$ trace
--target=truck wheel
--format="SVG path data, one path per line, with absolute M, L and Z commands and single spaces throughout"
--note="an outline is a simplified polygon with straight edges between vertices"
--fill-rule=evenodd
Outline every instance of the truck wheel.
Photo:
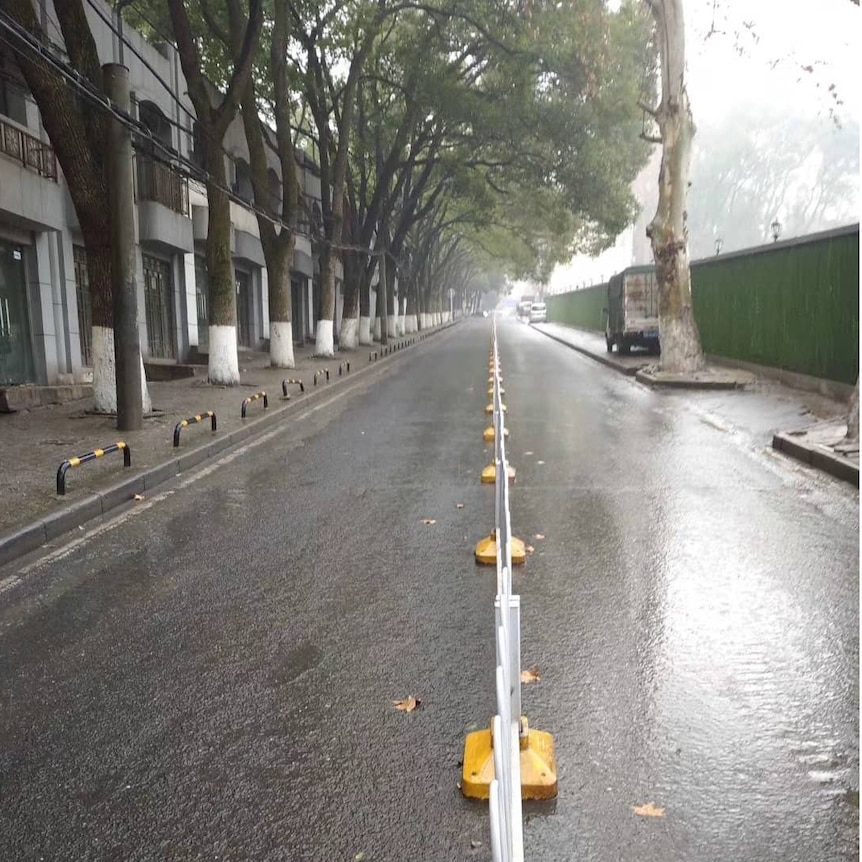
M 613 347 L 613 341 L 606 333 L 606 349 L 608 353 L 612 353 Z
M 618 342 L 618 350 L 619 354 L 627 356 L 630 352 L 630 345 L 628 341 L 623 337 L 621 337 Z

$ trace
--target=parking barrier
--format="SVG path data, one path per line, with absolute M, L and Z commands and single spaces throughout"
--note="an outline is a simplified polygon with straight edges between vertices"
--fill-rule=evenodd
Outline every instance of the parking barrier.
M 338 369 L 339 376 L 342 376 L 343 369 L 346 369 L 346 373 L 350 372 L 350 361 L 344 361 L 339 364 Z
M 173 434 L 173 448 L 179 447 L 180 441 L 180 433 L 182 429 L 193 423 L 200 423 L 206 418 L 211 418 L 211 431 L 214 432 L 217 430 L 217 420 L 214 411 L 207 411 L 201 414 L 197 414 L 187 419 L 182 420 L 176 424 Z
M 122 451 L 124 460 L 123 467 L 127 468 L 131 466 L 131 455 L 130 450 L 126 443 L 121 441 L 102 448 L 97 448 L 87 454 L 64 460 L 58 468 L 56 480 L 57 495 L 65 495 L 66 491 L 65 484 L 65 475 L 69 469 L 118 451 Z
M 327 383 L 330 379 L 330 376 L 328 368 L 324 368 L 318 370 L 314 372 L 313 381 L 313 385 L 317 386 L 318 381 L 318 377 L 325 375 Z
M 373 351 L 369 353 L 369 362 L 373 361 L 377 361 L 378 357 L 378 353 L 377 351 Z
M 526 717 L 521 714 L 520 679 L 520 596 L 512 594 L 512 567 L 515 562 L 515 539 L 511 534 L 508 471 L 505 443 L 506 432 L 499 385 L 499 374 L 495 373 L 493 427 L 495 446 L 495 529 L 485 544 L 494 544 L 493 561 L 496 565 L 497 585 L 495 601 L 495 623 L 496 661 L 495 682 L 497 710 L 489 729 L 469 733 L 465 741 L 461 788 L 464 796 L 489 800 L 492 859 L 496 862 L 524 862 L 522 799 L 548 799 L 557 795 L 557 781 L 553 739 L 550 734 L 530 728 Z M 480 555 L 481 541 L 476 549 L 477 562 Z
M 288 388 L 289 385 L 298 385 L 301 393 L 305 392 L 304 382 L 300 379 L 289 378 L 282 381 L 282 390 L 284 398 L 288 400 L 290 399 Z
M 241 410 L 241 418 L 246 418 L 246 413 L 247 405 L 252 402 L 263 398 L 263 408 L 264 410 L 268 408 L 268 400 L 266 391 L 261 391 L 248 397 L 242 401 Z

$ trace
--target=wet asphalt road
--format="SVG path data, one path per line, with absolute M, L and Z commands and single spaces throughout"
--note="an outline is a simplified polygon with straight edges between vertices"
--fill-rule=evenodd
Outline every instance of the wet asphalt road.
M 489 860 L 487 805 L 463 800 L 457 788 L 464 737 L 493 713 L 493 573 L 472 564 L 473 545 L 493 524 L 493 490 L 477 480 L 489 457 L 482 443 L 490 321 L 472 320 L 406 354 L 393 372 L 203 473 L 190 474 L 98 533 L 35 563 L 0 594 L 0 859 L 99 860 Z M 654 394 L 520 324 L 503 323 L 500 332 L 511 461 L 519 473 L 511 494 L 513 532 L 536 548 L 514 580 L 522 599 L 522 664 L 541 668 L 541 682 L 523 689 L 530 724 L 555 734 L 560 798 L 527 806 L 527 860 L 704 860 L 844 860 L 858 857 L 858 492 L 772 455 L 729 416 L 746 412 L 744 397 Z M 411 694 L 424 702 L 414 714 L 397 713 L 390 701 Z M 663 818 L 637 818 L 631 807 L 649 802 L 666 809 Z M 0 584 L 22 568 L 0 570 Z

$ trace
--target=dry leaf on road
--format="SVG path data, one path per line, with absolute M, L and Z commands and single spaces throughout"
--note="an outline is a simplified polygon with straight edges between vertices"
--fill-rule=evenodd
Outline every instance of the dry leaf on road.
M 525 549 L 527 553 L 532 554 L 535 550 L 534 546 L 530 545 L 527 545 Z
M 535 539 L 540 540 L 541 540 L 545 539 L 545 535 L 541 533 L 537 533 L 536 535 L 535 533 Z
M 546 462 L 543 460 L 537 460 L 537 465 L 544 465 Z
M 136 501 L 141 501 L 145 499 L 143 495 L 139 494 L 134 494 L 133 499 Z
M 656 807 L 651 801 L 641 806 L 633 806 L 632 810 L 636 815 L 648 817 L 663 817 L 665 814 L 665 809 Z
M 436 519 L 427 519 L 427 518 L 422 520 L 423 525 L 433 525 L 437 523 Z
M 540 681 L 540 672 L 538 667 L 534 666 L 533 668 L 522 670 L 520 676 L 521 683 L 526 684 Z
M 456 506 L 457 509 L 462 509 L 464 508 L 464 504 L 462 503 L 457 503 Z
M 535 453 L 532 451 L 525 451 L 524 454 L 524 456 L 531 456 Z
M 419 708 L 421 704 L 421 700 L 412 696 L 409 696 L 405 699 L 399 700 L 395 700 L 392 702 L 397 710 L 410 713 Z

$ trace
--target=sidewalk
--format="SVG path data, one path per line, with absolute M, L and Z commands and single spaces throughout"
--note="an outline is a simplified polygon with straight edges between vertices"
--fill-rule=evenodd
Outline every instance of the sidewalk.
M 780 394 L 785 399 L 792 398 L 799 402 L 801 413 L 807 416 L 808 421 L 775 432 L 770 443 L 774 449 L 859 487 L 859 444 L 848 444 L 843 440 L 846 433 L 846 404 L 819 394 L 790 388 L 774 381 L 762 379 L 748 372 L 740 372 L 751 380 L 744 387 L 749 391 Z M 532 325 L 544 334 L 617 371 L 649 385 L 653 380 L 645 370 L 657 361 L 647 353 L 633 353 L 628 356 L 607 353 L 604 335 L 553 323 Z M 735 387 L 731 386 L 715 386 L 706 381 L 692 380 L 687 386 L 685 381 L 665 381 L 664 385 L 674 388 L 707 389 Z M 728 377 L 740 375 L 738 370 Z
M 314 358 L 312 344 L 295 350 L 295 369 L 271 369 L 267 352 L 239 352 L 241 383 L 233 387 L 208 385 L 206 365 L 195 366 L 196 376 L 177 380 L 147 382 L 153 407 L 141 431 L 121 433 L 116 430 L 116 418 L 92 413 L 93 397 L 12 413 L 0 413 L 0 565 L 17 558 L 61 534 L 134 499 L 136 494 L 144 495 L 159 484 L 259 432 L 366 371 L 387 365 L 428 337 L 454 324 L 392 339 L 388 349 L 376 344 L 338 353 L 335 359 Z M 67 471 L 65 496 L 56 494 L 56 472 L 63 461 L 121 441 L 127 444 L 131 454 L 131 467 L 124 470 L 122 452 L 111 453 Z M 209 418 L 181 429 L 179 449 L 172 446 L 176 423 L 210 410 L 216 414 L 217 430 L 213 433 Z M 267 392 L 268 409 L 264 409 L 262 398 L 248 403 L 246 420 L 241 418 L 241 401 L 260 391 Z M 282 381 L 288 378 L 302 380 L 305 390 L 302 394 L 298 385 L 288 385 L 289 400 L 282 395 Z

